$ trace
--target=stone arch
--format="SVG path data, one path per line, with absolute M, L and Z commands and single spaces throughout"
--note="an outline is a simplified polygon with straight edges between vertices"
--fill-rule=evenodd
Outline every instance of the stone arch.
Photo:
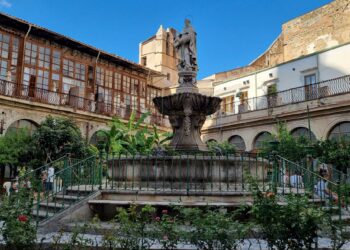
M 261 131 L 263 132 L 258 133 L 255 137 L 253 141 L 252 147 L 253 151 L 255 151 L 259 150 L 262 146 L 262 142 L 268 140 L 272 137 L 272 134 L 270 132 L 266 131 Z
M 87 141 L 90 142 L 92 138 L 98 131 L 103 130 L 107 130 L 109 129 L 108 126 L 104 126 L 98 125 L 96 126 L 92 126 L 92 128 L 89 132 L 89 138 L 87 138 Z
M 234 145 L 238 151 L 246 151 L 246 145 L 244 139 L 239 135 L 231 135 L 233 136 L 229 137 L 228 142 Z
M 20 129 L 27 128 L 30 134 L 33 134 L 35 130 L 39 127 L 39 124 L 36 122 L 32 120 L 28 119 L 20 119 L 11 123 L 8 127 L 5 133 L 16 132 Z
M 339 119 L 335 119 L 331 122 L 327 124 L 328 125 L 324 127 L 323 134 L 322 138 L 324 139 L 328 139 L 328 137 L 330 133 L 331 130 L 338 124 L 344 122 L 350 122 L 350 119 L 348 118 L 337 118 Z
M 336 124 L 329 130 L 327 135 L 327 139 L 339 141 L 340 139 L 344 139 L 348 141 L 350 141 L 350 121 L 343 121 Z
M 309 138 L 309 129 L 305 127 L 301 126 L 297 127 L 293 128 L 295 129 L 290 130 L 290 134 L 294 137 L 300 137 L 302 136 L 306 138 Z M 311 129 L 311 141 L 315 141 L 317 140 L 315 135 L 313 131 Z
M 103 130 L 101 129 L 96 131 L 95 131 L 92 135 L 89 140 L 89 144 L 96 145 L 94 146 L 98 145 L 99 142 L 104 140 L 104 138 L 103 137 L 98 135 L 99 132 Z

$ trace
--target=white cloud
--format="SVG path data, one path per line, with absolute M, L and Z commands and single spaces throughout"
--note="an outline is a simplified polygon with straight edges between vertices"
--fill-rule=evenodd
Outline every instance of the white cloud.
M 0 7 L 10 8 L 12 5 L 9 1 L 5 0 L 0 0 Z

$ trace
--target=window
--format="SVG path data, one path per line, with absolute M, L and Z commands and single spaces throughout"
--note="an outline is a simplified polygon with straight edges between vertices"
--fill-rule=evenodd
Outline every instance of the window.
M 63 75 L 69 77 L 74 78 L 74 62 L 70 60 L 64 59 L 63 62 Z
M 24 70 L 23 85 L 25 86 L 29 86 L 29 84 L 31 77 L 32 76 L 36 77 L 36 69 L 34 68 L 25 67 Z
M 38 75 L 37 76 L 36 87 L 40 89 L 48 90 L 49 88 L 49 71 L 39 70 L 37 71 Z
M 19 39 L 17 38 L 13 38 L 12 43 L 11 67 L 11 81 L 16 82 L 17 80 L 17 65 L 18 61 L 19 43 Z
M 114 74 L 115 84 L 115 89 L 119 90 L 120 92 L 122 88 L 122 75 L 120 73 L 116 73 Z
M 145 81 L 140 81 L 140 96 L 142 97 L 146 97 L 146 85 Z
M 110 70 L 106 70 L 105 83 L 105 85 L 104 86 L 109 88 L 112 89 L 113 87 L 113 72 Z
M 271 134 L 270 133 L 265 131 L 266 132 L 262 132 L 257 135 L 254 141 L 254 147 L 252 147 L 256 150 L 258 150 L 262 148 L 264 144 L 264 143 L 268 143 L 272 138 Z
M 224 97 L 223 100 L 223 111 L 229 113 L 234 113 L 234 96 L 227 96 L 229 97 Z
M 28 42 L 26 42 L 25 47 L 25 64 L 32 65 L 32 66 L 36 66 L 36 62 L 38 54 L 38 46 L 32 43 Z
M 138 95 L 139 89 L 139 81 L 136 79 L 131 78 L 131 93 L 134 95 Z
M 147 57 L 145 56 L 141 58 L 141 63 L 143 66 L 147 66 Z
M 169 37 L 169 33 L 167 33 L 166 38 L 166 54 L 169 55 L 170 55 L 170 46 Z
M 4 59 L 8 59 L 9 57 L 10 40 L 10 36 L 9 35 L 1 34 L 0 32 L 0 57 Z
M 350 122 L 341 122 L 343 123 L 338 123 L 337 125 L 333 127 L 329 134 L 328 139 L 338 141 L 344 140 L 346 141 L 350 141 Z
M 48 69 L 50 68 L 50 63 L 51 49 L 42 47 L 39 47 L 39 54 L 38 67 Z
M 123 76 L 123 92 L 126 93 L 130 93 L 130 90 L 131 78 L 127 76 Z
M 17 68 L 19 44 L 19 39 L 15 37 L 8 35 L 4 34 L 0 32 L 0 79 L 15 82 L 17 77 Z M 12 41 L 12 47 L 10 47 L 11 43 Z
M 315 86 L 316 80 L 316 74 L 312 74 L 304 76 L 305 92 L 305 99 L 308 100 L 316 99 L 318 96 L 318 90 L 316 84 Z
M 32 135 L 37 128 L 38 127 L 37 124 L 30 120 L 29 120 L 21 119 L 23 120 L 18 120 L 12 123 L 7 130 L 6 133 L 18 133 L 16 132 L 20 129 L 27 129 L 30 135 Z
M 7 73 L 8 65 L 7 61 L 3 60 L 0 60 L 0 79 L 5 80 L 7 80 Z
M 235 136 L 230 137 L 228 141 L 229 141 L 229 143 L 234 145 L 236 149 L 240 151 L 244 151 L 246 150 L 246 146 L 244 141 L 242 137 L 238 135 L 233 135 Z
M 156 113 L 156 109 L 154 105 L 153 100 L 155 97 L 160 96 L 160 90 L 150 87 L 148 87 L 147 92 L 147 102 L 149 109 L 152 113 Z
M 304 76 L 304 84 L 307 85 L 315 84 L 316 82 L 316 74 L 312 74 Z
M 76 63 L 75 64 L 75 78 L 79 80 L 85 81 L 85 73 L 86 71 L 85 66 L 84 64 Z
M 298 138 L 302 137 L 306 139 L 309 139 L 311 134 L 311 141 L 316 141 L 316 138 L 313 132 L 309 133 L 309 129 L 303 127 L 299 127 L 297 128 L 296 128 L 291 131 L 291 135 L 296 138 Z
M 167 73 L 167 80 L 171 81 L 170 80 L 170 73 Z
M 55 51 L 54 49 L 53 53 L 52 66 L 52 70 L 54 71 L 58 71 L 56 72 L 60 71 L 61 57 L 61 53 L 59 51 Z

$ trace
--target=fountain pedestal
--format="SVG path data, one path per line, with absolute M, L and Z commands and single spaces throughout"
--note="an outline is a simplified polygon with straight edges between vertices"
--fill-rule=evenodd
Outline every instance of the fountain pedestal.
M 207 147 L 201 139 L 201 129 L 206 119 L 206 116 L 213 114 L 219 109 L 220 105 L 221 99 L 216 97 L 211 97 L 192 92 L 186 91 L 182 92 L 180 87 L 180 92 L 173 95 L 162 97 L 157 97 L 153 99 L 154 103 L 161 114 L 168 116 L 171 125 L 173 129 L 173 138 L 169 145 L 175 150 L 190 151 L 208 151 Z

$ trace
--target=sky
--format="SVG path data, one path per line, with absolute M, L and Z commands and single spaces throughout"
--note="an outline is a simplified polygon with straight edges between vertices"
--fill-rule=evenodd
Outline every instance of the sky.
M 281 27 L 283 23 L 308 12 L 332 1 L 330 0 L 0 0 L 0 11 L 17 17 L 88 44 L 108 52 L 113 53 L 132 61 L 138 62 L 139 43 L 147 39 L 156 33 L 160 25 L 166 28 L 171 26 L 181 32 L 185 18 L 190 19 L 197 33 L 197 54 L 199 67 L 198 80 L 215 73 L 247 65 L 265 51 L 281 32 Z

